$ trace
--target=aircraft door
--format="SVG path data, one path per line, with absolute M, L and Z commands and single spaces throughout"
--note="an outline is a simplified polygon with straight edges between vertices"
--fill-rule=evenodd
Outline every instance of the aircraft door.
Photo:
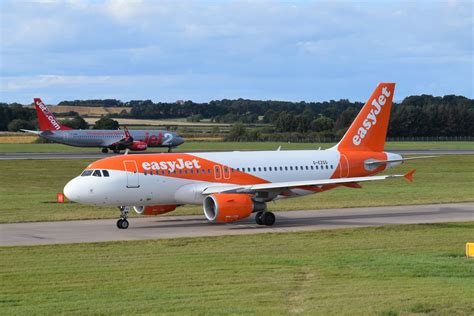
M 221 180 L 222 178 L 222 170 L 221 166 L 217 165 L 214 165 L 214 178 L 217 180 Z
M 231 176 L 231 172 L 230 167 L 226 166 L 224 166 L 223 169 L 223 178 L 227 180 L 229 180 Z
M 347 155 L 341 154 L 340 159 L 339 165 L 340 173 L 340 178 L 344 178 L 349 176 L 349 162 L 346 156 Z
M 138 188 L 139 186 L 139 174 L 136 162 L 132 160 L 128 160 L 123 162 L 126 171 L 127 181 L 127 188 Z

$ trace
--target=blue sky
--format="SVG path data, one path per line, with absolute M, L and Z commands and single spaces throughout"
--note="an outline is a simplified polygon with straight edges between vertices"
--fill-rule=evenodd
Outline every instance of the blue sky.
M 379 81 L 392 81 L 397 83 L 395 99 L 400 100 L 409 95 L 418 94 L 446 95 L 457 94 L 473 98 L 473 1 L 188 1 L 0 1 L 1 37 L 0 101 L 30 103 L 33 97 L 42 97 L 47 104 L 55 104 L 63 100 L 103 98 L 116 98 L 124 101 L 142 99 L 157 101 L 193 100 L 199 102 L 228 98 L 272 99 L 298 101 L 319 101 L 345 98 L 358 101 L 365 101 Z

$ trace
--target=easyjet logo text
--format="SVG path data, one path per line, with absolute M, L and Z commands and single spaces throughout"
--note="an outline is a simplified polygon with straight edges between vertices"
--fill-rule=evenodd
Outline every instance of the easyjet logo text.
M 361 144 L 362 141 L 366 136 L 370 128 L 377 123 L 377 117 L 381 111 L 382 107 L 386 104 L 387 99 L 391 94 L 389 90 L 385 86 L 382 90 L 382 94 L 372 100 L 372 107 L 366 118 L 364 120 L 361 127 L 357 130 L 357 134 L 353 138 L 353 144 L 357 146 Z
M 56 130 L 60 130 L 61 127 L 52 114 L 49 110 L 42 102 L 38 102 L 37 104 L 39 107 Z
M 143 162 L 142 165 L 143 169 L 148 171 L 151 170 L 170 170 L 168 171 L 173 172 L 176 170 L 187 169 L 191 169 L 195 168 L 198 169 L 202 167 L 199 164 L 199 160 L 195 159 L 191 160 L 185 160 L 181 158 L 179 158 L 175 161 L 171 161 L 149 162 Z

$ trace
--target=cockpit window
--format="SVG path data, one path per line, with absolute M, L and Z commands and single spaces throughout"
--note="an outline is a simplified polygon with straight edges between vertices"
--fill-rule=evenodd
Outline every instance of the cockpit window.
M 93 172 L 93 170 L 84 170 L 82 174 L 80 175 L 83 176 L 90 176 Z
M 97 177 L 101 177 L 102 176 L 100 170 L 94 170 L 93 174 L 92 175 Z
M 102 170 L 103 176 L 105 177 L 109 177 L 109 172 L 106 170 Z

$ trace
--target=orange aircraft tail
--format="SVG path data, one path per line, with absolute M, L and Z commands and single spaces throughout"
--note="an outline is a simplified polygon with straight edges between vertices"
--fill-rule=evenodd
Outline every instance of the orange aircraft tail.
M 391 109 L 393 96 L 395 88 L 395 83 L 379 83 L 378 85 L 353 122 L 346 133 L 341 140 L 336 146 L 339 151 L 369 151 L 382 152 L 384 149 Z
M 53 114 L 43 102 L 40 98 L 34 98 L 34 101 L 40 130 L 42 131 L 51 130 L 49 131 L 60 130 L 72 130 L 69 127 L 62 125 L 58 122 Z

